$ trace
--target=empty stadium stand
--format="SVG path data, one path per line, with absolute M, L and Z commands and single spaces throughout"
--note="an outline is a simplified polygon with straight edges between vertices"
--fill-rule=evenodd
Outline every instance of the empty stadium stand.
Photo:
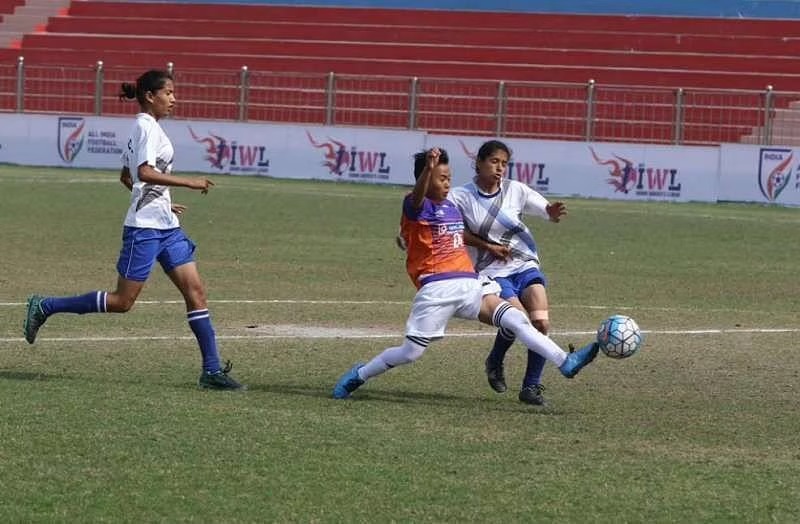
M 583 138 L 588 80 L 595 80 L 593 139 L 673 142 L 677 88 L 682 88 L 681 120 L 685 123 L 682 140 L 688 143 L 737 142 L 763 124 L 765 88 L 792 92 L 800 79 L 800 20 L 776 20 L 584 15 L 252 5 L 73 1 L 63 15 L 50 17 L 44 29 L 31 32 L 0 52 L 0 67 L 12 68 L 23 55 L 26 65 L 81 71 L 78 82 L 62 83 L 56 97 L 48 96 L 58 84 L 30 70 L 25 80 L 25 111 L 92 111 L 92 70 L 101 59 L 106 70 L 103 114 L 131 111 L 113 101 L 113 90 L 120 80 L 132 80 L 137 70 L 173 64 L 178 77 L 184 117 L 237 119 L 238 75 L 244 65 L 249 69 L 251 93 L 246 119 L 325 121 L 324 100 L 328 72 L 352 83 L 351 90 L 337 82 L 335 123 L 408 127 L 408 79 L 420 77 L 415 126 L 436 131 L 495 132 L 498 91 L 505 88 L 503 134 L 555 138 Z M 307 110 L 277 111 L 268 101 L 278 93 L 276 74 L 285 76 L 279 88 L 309 97 L 294 104 Z M 358 87 L 366 76 L 378 79 L 372 95 Z M 788 108 L 793 95 L 774 98 L 776 109 Z M 0 110 L 11 110 L 11 97 L 0 95 Z M 12 5 L 23 0 L 0 0 L 0 12 Z M 186 104 L 211 105 L 201 112 Z

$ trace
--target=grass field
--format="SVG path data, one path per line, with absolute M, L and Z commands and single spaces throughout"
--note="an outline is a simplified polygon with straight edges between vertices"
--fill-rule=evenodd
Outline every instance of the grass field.
M 399 342 L 413 290 L 394 242 L 403 188 L 222 177 L 208 196 L 177 189 L 174 199 L 190 207 L 181 222 L 196 243 L 223 357 L 235 361 L 234 376 L 250 386 L 245 394 L 198 392 L 199 356 L 177 292 L 162 273 L 155 273 L 133 311 L 126 315 L 63 315 L 50 318 L 32 347 L 20 338 L 25 299 L 29 293 L 72 294 L 113 287 L 123 217 L 129 198 L 113 172 L 0 167 L 0 522 L 612 522 L 800 522 L 800 445 L 798 335 L 800 216 L 796 209 L 742 205 L 635 203 L 566 199 L 571 214 L 559 225 L 532 220 L 550 284 L 553 337 L 560 344 L 588 342 L 601 319 L 618 311 L 635 317 L 647 334 L 641 353 L 623 362 L 601 357 L 571 382 L 549 366 L 544 373 L 550 407 L 539 410 L 519 403 L 515 395 L 524 367 L 524 350 L 516 345 L 508 359 L 509 392 L 498 396 L 487 386 L 482 367 L 494 330 L 476 323 L 452 321 L 449 338 L 434 344 L 419 362 L 375 379 L 346 402 L 328 398 L 335 380 L 351 364 Z

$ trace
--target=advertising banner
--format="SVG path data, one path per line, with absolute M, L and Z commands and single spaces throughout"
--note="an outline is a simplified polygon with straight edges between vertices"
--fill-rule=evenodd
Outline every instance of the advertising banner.
M 719 199 L 726 201 L 740 201 L 799 206 L 800 202 L 800 148 L 727 144 L 721 146 L 720 177 L 720 190 Z
M 166 121 L 164 127 L 176 148 L 176 169 L 187 171 L 241 175 L 266 175 L 278 178 L 311 179 L 376 183 L 405 184 L 413 183 L 413 154 L 423 148 L 425 139 L 422 132 L 393 131 L 357 128 L 182 121 Z
M 525 183 L 543 194 L 564 195 L 631 200 L 691 201 L 717 201 L 719 162 L 719 150 L 715 147 L 690 147 L 513 139 L 503 140 L 513 152 L 508 168 L 508 177 Z M 454 184 L 459 185 L 471 180 L 475 173 L 475 158 L 481 145 L 488 138 L 427 135 L 427 147 L 440 146 L 448 150 L 454 175 Z
M 132 124 L 132 119 L 125 118 L 64 116 L 0 114 L 0 140 L 4 145 L 4 153 L 0 154 L 0 161 L 25 165 L 120 169 L 120 156 Z

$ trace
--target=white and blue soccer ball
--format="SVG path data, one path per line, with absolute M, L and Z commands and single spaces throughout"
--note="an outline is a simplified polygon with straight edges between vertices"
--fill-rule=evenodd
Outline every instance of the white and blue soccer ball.
M 643 338 L 641 331 L 637 323 L 630 317 L 618 314 L 610 317 L 603 321 L 597 331 L 597 339 L 601 351 L 610 358 L 621 359 L 629 357 L 638 352 L 642 344 Z

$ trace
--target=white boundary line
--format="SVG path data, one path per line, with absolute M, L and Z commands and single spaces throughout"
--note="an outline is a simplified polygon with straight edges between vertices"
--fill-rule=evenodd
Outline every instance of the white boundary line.
M 224 299 L 220 300 L 209 300 L 208 304 L 254 304 L 317 305 L 396 305 L 410 306 L 411 300 L 398 301 L 384 300 L 320 300 L 286 299 Z M 667 307 L 594 305 L 586 304 L 551 304 L 550 309 L 580 309 L 626 311 L 652 311 L 675 312 L 686 311 L 701 311 L 697 309 Z M 136 305 L 143 305 L 154 306 L 184 304 L 184 300 L 141 300 L 136 302 Z M 746 310 L 730 308 L 719 308 L 717 309 L 702 309 L 706 312 L 763 313 L 763 310 Z M 18 307 L 25 306 L 27 302 L 0 302 L 0 307 Z
M 238 341 L 280 339 L 342 339 L 346 340 L 361 339 L 368 339 L 403 338 L 402 330 L 383 333 L 316 334 L 306 332 L 302 333 L 280 334 L 226 335 L 217 335 L 217 340 Z M 642 332 L 647 335 L 688 335 L 741 334 L 765 334 L 800 333 L 800 328 L 782 328 L 748 329 L 736 328 L 738 329 L 706 329 L 684 330 L 646 330 Z M 83 337 L 47 337 L 37 338 L 37 342 L 109 342 L 132 341 L 154 341 L 195 340 L 194 336 L 89 336 Z M 446 333 L 445 338 L 478 337 L 495 336 L 495 331 L 463 332 Z M 561 331 L 552 333 L 551 336 L 580 336 L 593 335 L 596 331 Z M 8 338 L 0 338 L 0 343 L 11 343 L 24 342 L 24 338 Z

